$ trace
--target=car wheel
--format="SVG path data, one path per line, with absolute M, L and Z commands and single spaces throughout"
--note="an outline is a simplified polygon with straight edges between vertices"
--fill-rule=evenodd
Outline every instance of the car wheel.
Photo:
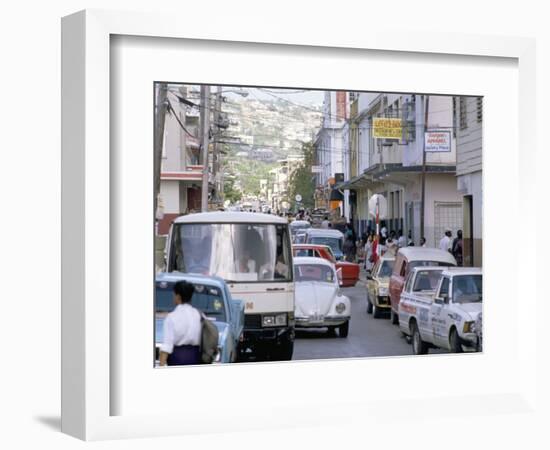
M 399 318 L 397 314 L 392 310 L 394 309 L 390 307 L 390 313 L 391 323 L 395 325 L 397 325 L 399 322 Z
M 338 333 L 340 338 L 345 338 L 348 336 L 349 330 L 349 320 L 344 324 L 338 327 Z
M 334 337 L 336 334 L 336 327 L 332 326 L 329 326 L 328 329 L 328 335 L 332 337 Z
M 367 294 L 367 313 L 370 314 L 372 313 L 373 309 L 373 305 L 370 300 L 369 296 Z
M 451 331 L 449 340 L 451 353 L 452 352 L 457 353 L 462 353 L 463 351 L 462 345 L 460 342 L 460 338 L 456 329 L 457 328 L 453 328 Z
M 412 349 L 414 355 L 420 355 L 428 353 L 428 347 L 427 343 L 422 340 L 418 327 L 416 322 L 412 322 L 411 326 L 412 340 Z

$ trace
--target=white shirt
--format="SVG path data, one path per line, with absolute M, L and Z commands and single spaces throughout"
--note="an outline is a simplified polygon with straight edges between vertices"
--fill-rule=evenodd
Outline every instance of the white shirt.
M 440 249 L 446 251 L 448 251 L 451 247 L 451 242 L 452 244 L 451 238 L 447 237 L 449 236 L 445 236 L 440 240 L 439 247 Z
M 321 228 L 326 229 L 330 228 L 329 227 L 329 221 L 327 220 L 323 220 L 321 224 Z
M 398 246 L 400 247 L 404 247 L 406 244 L 406 240 L 404 236 L 400 236 L 402 237 L 399 237 L 398 242 Z
M 171 354 L 173 350 L 174 346 L 189 345 L 200 345 L 201 333 L 201 316 L 198 310 L 193 307 L 189 304 L 179 304 L 172 312 L 168 314 L 164 322 L 164 340 L 160 348 L 160 350 L 166 353 Z

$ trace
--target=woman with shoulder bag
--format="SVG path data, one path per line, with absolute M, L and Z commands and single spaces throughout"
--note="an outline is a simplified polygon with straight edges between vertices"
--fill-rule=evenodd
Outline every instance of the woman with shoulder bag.
M 186 365 L 197 364 L 201 363 L 201 334 L 202 330 L 201 313 L 191 305 L 191 301 L 194 291 L 194 285 L 185 281 L 178 281 L 173 287 L 175 308 L 172 312 L 168 314 L 164 322 L 164 340 L 160 348 L 160 355 L 159 360 L 160 366 Z

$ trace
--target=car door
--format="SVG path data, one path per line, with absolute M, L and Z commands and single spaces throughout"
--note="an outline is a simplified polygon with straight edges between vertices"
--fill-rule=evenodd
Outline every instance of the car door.
M 447 322 L 448 317 L 446 312 L 449 300 L 451 279 L 448 277 L 443 277 L 440 284 L 439 288 L 431 308 L 431 315 L 430 313 L 433 336 L 433 342 L 436 346 L 448 349 Z
M 367 284 L 368 298 L 372 301 L 370 302 L 374 301 L 375 292 L 376 284 L 377 283 L 376 278 L 378 273 L 378 269 L 380 265 L 380 261 L 377 261 L 373 267 L 371 272 L 371 276 L 367 279 Z

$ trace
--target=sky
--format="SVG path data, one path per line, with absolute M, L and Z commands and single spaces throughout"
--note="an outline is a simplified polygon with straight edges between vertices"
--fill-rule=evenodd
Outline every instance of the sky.
M 299 89 L 266 88 L 267 89 L 249 88 L 236 88 L 237 90 L 250 91 L 249 98 L 258 98 L 262 100 L 272 100 L 276 97 L 280 97 L 299 104 L 315 105 L 320 106 L 322 105 L 324 97 L 324 91 L 320 91 Z M 241 97 L 239 95 L 228 93 L 227 96 L 237 99 Z M 224 89 L 229 89 L 229 87 L 224 87 Z

